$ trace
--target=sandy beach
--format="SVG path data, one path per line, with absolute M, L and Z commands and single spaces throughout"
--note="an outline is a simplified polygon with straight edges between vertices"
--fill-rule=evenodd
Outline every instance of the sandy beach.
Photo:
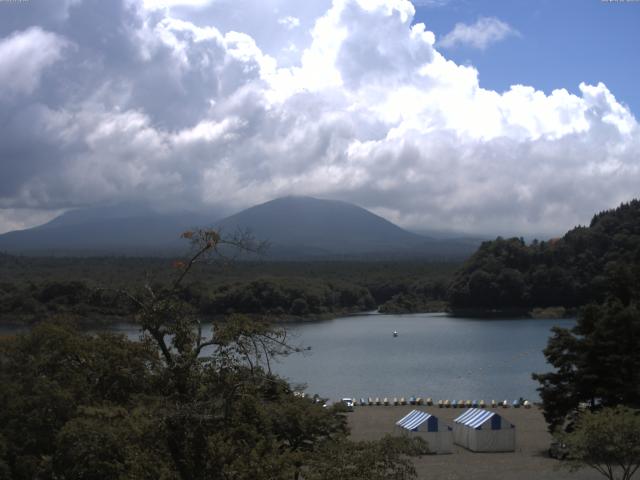
M 595 470 L 587 469 L 571 473 L 560 467 L 560 462 L 547 456 L 547 451 L 551 438 L 547 431 L 543 415 L 537 407 L 529 409 L 519 408 L 495 409 L 505 418 L 516 426 L 516 451 L 512 453 L 474 453 L 454 444 L 454 453 L 449 455 L 428 455 L 415 460 L 419 478 L 433 480 L 466 480 L 470 479 L 485 480 L 547 480 L 578 479 L 590 480 L 602 478 Z M 422 406 L 361 406 L 348 414 L 351 436 L 355 440 L 367 440 L 380 438 L 386 434 L 393 434 L 396 421 L 413 409 L 426 411 L 435 415 L 443 422 L 452 425 L 454 419 L 462 413 L 464 409 L 443 408 Z

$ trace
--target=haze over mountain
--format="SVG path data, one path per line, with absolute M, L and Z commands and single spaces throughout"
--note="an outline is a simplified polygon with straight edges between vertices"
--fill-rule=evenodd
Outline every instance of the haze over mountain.
M 221 214 L 183 213 L 162 214 L 144 207 L 126 206 L 87 209 L 68 212 L 46 224 L 30 229 L 0 235 L 0 250 L 12 253 L 70 255 L 120 254 L 141 255 L 174 254 L 187 247 L 179 238 L 180 233 L 189 228 L 214 226 L 229 235 L 241 230 L 249 230 L 256 239 L 269 242 L 267 257 L 278 259 L 299 259 L 339 257 L 423 257 L 456 258 L 467 256 L 476 248 L 478 242 L 465 239 L 434 239 L 406 231 L 383 218 L 350 203 L 306 197 L 284 197 L 258 205 L 217 221 Z
M 0 250 L 12 253 L 46 255 L 102 255 L 106 254 L 147 255 L 161 255 L 174 253 L 179 249 L 185 249 L 185 243 L 179 239 L 180 232 L 195 226 L 210 226 L 221 214 L 214 212 L 207 214 L 190 212 L 162 213 L 156 212 L 147 207 L 131 205 L 118 205 L 118 206 L 81 209 L 67 212 L 47 223 L 30 229 L 15 231 L 0 235 Z

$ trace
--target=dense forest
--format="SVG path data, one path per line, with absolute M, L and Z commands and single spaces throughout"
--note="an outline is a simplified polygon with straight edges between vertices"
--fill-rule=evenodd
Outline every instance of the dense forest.
M 520 238 L 502 239 L 483 243 L 479 249 L 456 274 L 449 288 L 450 307 L 454 310 L 475 309 L 498 310 L 508 308 L 528 310 L 537 307 L 560 306 L 570 308 L 578 307 L 591 302 L 601 302 L 612 296 L 624 301 L 639 296 L 640 282 L 640 201 L 634 200 L 615 209 L 596 214 L 588 227 L 580 226 L 573 229 L 561 238 L 547 241 L 534 241 L 528 245 Z
M 281 320 L 318 319 L 380 308 L 386 312 L 426 311 L 431 308 L 443 309 L 448 283 L 459 264 L 431 262 L 218 262 L 201 265 L 181 290 L 182 297 L 202 315 L 213 316 L 240 313 Z M 135 307 L 123 292 L 144 288 L 145 283 L 152 286 L 168 282 L 176 275 L 178 261 L 159 258 L 100 257 L 96 258 L 53 258 L 0 255 L 0 321 L 16 323 L 30 323 L 62 315 L 72 315 L 83 323 L 111 322 L 131 317 Z

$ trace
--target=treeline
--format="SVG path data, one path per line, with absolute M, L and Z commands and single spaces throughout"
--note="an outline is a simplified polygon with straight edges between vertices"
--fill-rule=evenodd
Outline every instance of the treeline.
M 408 285 L 403 285 L 400 291 L 393 296 L 379 307 L 380 313 L 395 314 L 400 314 L 422 312 L 443 312 L 447 307 L 447 301 L 448 279 L 439 278 L 441 279 L 420 279 Z
M 309 315 L 335 314 L 376 309 L 377 305 L 369 290 L 363 287 L 347 283 L 307 279 L 270 279 L 264 278 L 245 283 L 236 283 L 232 285 L 221 285 L 210 294 L 200 298 L 200 311 L 205 314 L 214 315 L 238 313 L 267 315 L 279 317 L 288 316 L 303 317 Z
M 613 210 L 594 215 L 589 227 L 576 227 L 561 238 L 548 241 L 533 241 L 529 246 L 520 238 L 502 239 L 483 243 L 479 249 L 456 274 L 447 293 L 452 309 L 490 309 L 547 307 L 551 306 L 578 307 L 593 302 L 601 302 L 610 297 L 618 298 L 627 303 L 630 298 L 639 298 L 640 280 L 640 201 L 634 200 Z
M 19 284 L 4 282 L 0 284 L 0 319 L 20 323 L 24 322 L 28 323 L 54 316 L 63 315 L 71 315 L 80 318 L 86 318 L 96 322 L 106 318 L 125 317 L 132 313 L 132 306 L 130 301 L 116 290 L 93 287 L 82 281 L 59 281 L 37 284 Z
M 201 265 L 182 288 L 181 295 L 202 316 L 213 316 L 240 313 L 281 319 L 315 319 L 377 309 L 381 304 L 384 312 L 424 311 L 429 300 L 442 300 L 452 274 L 460 264 L 438 263 L 380 262 L 376 263 L 356 262 L 238 262 Z M 112 322 L 132 318 L 135 306 L 124 292 L 136 292 L 145 282 L 152 286 L 170 282 L 179 272 L 168 259 L 138 258 L 39 258 L 0 256 L 0 270 L 3 279 L 12 279 L 0 283 L 0 321 L 30 323 L 57 316 L 70 315 L 86 323 Z
M 201 314 L 211 316 L 238 313 L 264 315 L 283 318 L 331 315 L 376 309 L 377 305 L 368 289 L 357 285 L 306 279 L 260 279 L 245 283 L 224 284 L 209 290 L 200 283 L 192 284 L 182 289 L 181 295 Z M 128 297 L 117 289 L 105 289 L 93 286 L 81 281 L 49 282 L 41 284 L 17 285 L 9 283 L 0 283 L 0 318 L 11 319 L 20 322 L 37 321 L 51 316 L 68 315 L 94 322 L 111 318 L 125 318 L 133 315 L 135 306 Z

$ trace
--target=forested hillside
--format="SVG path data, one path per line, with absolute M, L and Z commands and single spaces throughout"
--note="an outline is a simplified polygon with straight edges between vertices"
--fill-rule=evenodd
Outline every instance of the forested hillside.
M 566 233 L 562 238 L 545 241 L 534 241 L 528 245 L 522 239 L 514 238 L 508 239 L 498 238 L 494 241 L 484 242 L 479 249 L 456 274 L 449 288 L 449 301 L 452 309 L 490 309 L 518 308 L 527 309 L 552 306 L 577 307 L 592 302 L 601 302 L 611 296 L 627 301 L 640 296 L 640 200 L 634 200 L 615 209 L 596 214 L 588 227 L 579 226 Z

